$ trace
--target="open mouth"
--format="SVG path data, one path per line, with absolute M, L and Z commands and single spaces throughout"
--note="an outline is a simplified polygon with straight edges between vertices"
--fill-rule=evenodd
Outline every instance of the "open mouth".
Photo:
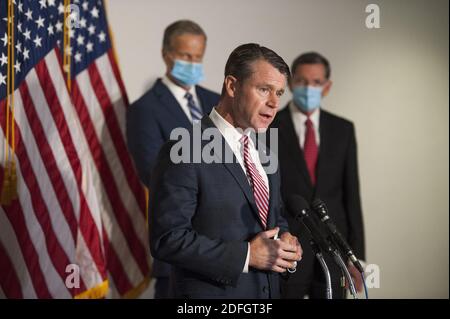
M 260 114 L 260 116 L 264 118 L 266 120 L 271 120 L 273 116 L 270 114 Z

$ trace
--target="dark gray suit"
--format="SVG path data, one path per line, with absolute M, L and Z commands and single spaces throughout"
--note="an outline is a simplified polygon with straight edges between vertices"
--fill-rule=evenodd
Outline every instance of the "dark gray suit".
M 251 187 L 243 170 L 235 158 L 234 163 L 186 163 L 174 164 L 170 158 L 170 148 L 176 143 L 172 141 L 163 146 L 151 178 L 150 207 L 151 214 L 149 221 L 151 250 L 154 256 L 173 265 L 173 276 L 178 298 L 279 298 L 279 274 L 268 271 L 262 271 L 250 268 L 248 273 L 243 273 L 249 241 L 260 232 L 264 230 L 260 220 Z M 287 230 L 287 223 L 281 215 L 282 205 L 280 190 L 279 173 L 268 175 L 270 193 L 268 229 L 280 226 L 280 235 Z M 202 130 L 215 125 L 206 115 L 202 120 Z M 222 136 L 223 148 L 230 148 Z M 203 141 L 202 146 L 206 145 L 209 141 Z

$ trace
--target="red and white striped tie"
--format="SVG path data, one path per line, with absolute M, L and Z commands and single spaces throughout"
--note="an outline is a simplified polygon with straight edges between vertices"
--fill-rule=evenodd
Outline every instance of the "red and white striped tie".
M 244 165 L 252 187 L 255 200 L 258 210 L 260 218 L 264 228 L 266 228 L 269 208 L 269 194 L 268 189 L 263 179 L 257 169 L 251 158 L 249 150 L 249 137 L 244 134 L 240 141 L 243 143 L 244 149 Z

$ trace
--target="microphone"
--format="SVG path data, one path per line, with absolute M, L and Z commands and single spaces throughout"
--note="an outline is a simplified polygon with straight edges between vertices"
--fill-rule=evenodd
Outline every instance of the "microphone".
M 333 256 L 334 260 L 341 269 L 343 278 L 348 280 L 351 292 L 354 298 L 356 299 L 356 291 L 350 274 L 340 254 L 338 249 L 333 246 L 335 246 L 331 236 L 329 234 L 323 235 L 313 219 L 309 214 L 309 206 L 305 199 L 298 195 L 290 195 L 287 200 L 287 209 L 294 219 L 303 223 L 313 238 L 313 251 L 317 248 L 314 244 L 314 240 L 322 251 L 326 252 Z M 331 292 L 331 280 L 329 276 L 329 272 L 326 266 L 322 265 L 323 258 L 322 260 L 318 257 L 326 275 L 328 275 L 327 284 L 327 295 L 331 297 L 331 293 L 328 295 L 328 291 Z M 357 263 L 361 266 L 358 261 L 355 256 Z
M 314 212 L 316 213 L 319 218 L 325 225 L 328 231 L 332 237 L 335 242 L 340 246 L 344 253 L 358 270 L 359 272 L 364 273 L 364 270 L 362 266 L 359 261 L 354 254 L 351 248 L 339 231 L 331 219 L 328 213 L 328 210 L 324 202 L 317 197 L 312 203 L 312 207 Z
M 304 198 L 298 195 L 292 195 L 288 197 L 286 204 L 287 210 L 292 217 L 296 220 L 304 224 L 311 236 L 320 248 L 324 252 L 332 253 L 333 249 L 330 245 L 327 240 L 325 240 L 323 235 L 316 224 L 312 218 L 309 214 L 310 209 L 308 204 Z

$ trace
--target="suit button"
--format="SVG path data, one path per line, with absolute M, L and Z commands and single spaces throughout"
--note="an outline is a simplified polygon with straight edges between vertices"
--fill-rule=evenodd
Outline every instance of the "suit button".
M 262 288 L 263 292 L 264 293 L 268 293 L 269 291 L 269 290 L 267 286 L 263 286 L 263 290 Z

